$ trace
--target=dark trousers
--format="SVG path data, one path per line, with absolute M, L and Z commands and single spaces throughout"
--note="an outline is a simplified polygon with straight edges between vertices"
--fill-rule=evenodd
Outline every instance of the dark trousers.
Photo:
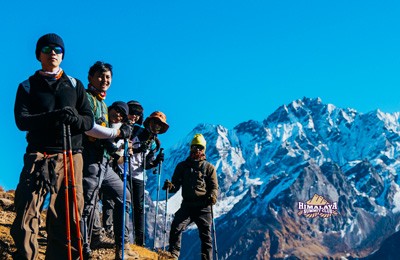
M 211 206 L 194 206 L 187 203 L 182 203 L 181 207 L 175 214 L 175 216 L 171 226 L 169 241 L 169 251 L 175 256 L 179 257 L 181 246 L 181 242 L 182 232 L 186 229 L 188 225 L 194 222 L 198 228 L 200 240 L 201 240 L 201 259 L 206 260 L 212 259 L 212 242 L 211 229 L 212 223 Z
M 40 214 L 48 191 L 41 185 L 36 185 L 37 181 L 35 174 L 38 170 L 38 165 L 45 159 L 43 153 L 30 153 L 24 155 L 24 165 L 15 194 L 15 199 L 16 217 L 12 225 L 10 232 L 14 240 L 17 250 L 13 257 L 16 259 L 36 259 L 39 252 L 39 248 L 37 239 L 39 230 Z M 46 259 L 67 259 L 66 211 L 65 196 L 63 154 L 54 154 L 55 165 L 54 170 L 58 177 L 55 185 L 57 192 L 51 194 L 49 207 L 47 213 L 46 223 L 48 236 L 48 243 L 46 253 Z M 79 215 L 81 215 L 83 207 L 82 172 L 82 165 L 83 163 L 81 154 L 73 154 L 75 178 L 75 184 Z M 73 207 L 74 203 L 72 192 L 69 192 L 69 209 L 72 255 L 73 259 L 79 259 L 79 254 L 77 248 L 78 243 L 76 231 L 76 221 L 81 216 L 75 216 Z M 71 176 L 69 173 L 69 187 L 71 187 Z
M 103 227 L 102 226 L 101 220 L 100 207 L 99 203 L 96 203 L 96 205 L 94 215 L 93 225 L 92 229 L 92 233 L 91 238 L 92 238 L 95 236 L 100 236 L 102 232 Z M 101 190 L 100 191 L 99 198 L 97 199 L 101 200 L 102 203 L 103 201 L 101 197 L 103 196 Z M 113 202 L 112 199 L 111 201 Z
M 121 244 L 122 240 L 122 217 L 124 213 L 125 215 L 126 222 L 124 223 L 125 241 L 128 242 L 129 236 L 128 220 L 131 197 L 129 192 L 126 192 L 126 206 L 123 210 L 123 196 L 124 186 L 122 181 L 112 168 L 107 158 L 102 158 L 101 162 L 96 162 L 90 154 L 85 153 L 85 158 L 84 171 L 83 184 L 85 203 L 83 214 L 83 221 L 85 221 L 87 238 L 88 238 L 86 242 L 90 243 L 91 234 L 93 226 L 93 222 L 96 220 L 95 215 L 95 208 L 98 201 L 99 190 L 101 189 L 108 197 L 112 199 L 115 204 L 115 208 L 113 216 L 115 226 L 114 231 L 116 244 Z M 85 243 L 85 249 L 89 245 Z
M 144 202 L 143 192 L 144 188 L 143 181 L 138 179 L 132 178 L 132 188 L 130 188 L 131 193 L 133 206 L 133 219 L 135 238 L 135 244 L 141 246 L 143 245 L 144 225 L 143 202 Z M 107 200 L 103 195 L 103 225 L 106 230 L 112 230 L 113 220 L 114 204 L 107 196 Z M 130 180 L 128 175 L 127 182 L 130 186 Z
M 144 198 L 143 194 L 144 190 L 143 180 L 133 179 L 132 184 L 132 191 L 133 211 L 134 221 L 135 239 L 135 243 L 138 245 L 142 246 L 144 242 L 143 240 L 144 234 L 144 211 L 143 206 Z
M 103 213 L 102 220 L 102 225 L 106 232 L 109 233 L 114 232 L 113 216 L 114 212 L 115 205 L 114 201 L 105 194 L 103 194 L 102 199 L 102 209 Z

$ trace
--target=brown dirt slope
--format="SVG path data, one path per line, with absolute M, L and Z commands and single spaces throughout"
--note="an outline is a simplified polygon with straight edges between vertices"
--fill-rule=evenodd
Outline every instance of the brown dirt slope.
M 12 259 L 11 255 L 16 249 L 12 238 L 10 235 L 10 228 L 15 216 L 13 204 L 13 193 L 4 194 L 0 186 L 0 259 Z M 161 260 L 165 259 L 162 252 L 157 253 L 149 250 L 145 248 L 134 245 L 131 245 L 131 248 L 139 253 L 140 259 L 144 260 L 148 260 L 152 259 L 157 260 Z M 113 247 L 108 249 L 98 249 L 93 251 L 94 259 L 114 259 L 114 251 Z M 39 260 L 45 260 L 46 240 L 46 234 L 45 227 L 40 227 L 40 237 L 38 240 L 40 248 Z M 45 216 L 45 213 L 43 213 L 43 220 Z

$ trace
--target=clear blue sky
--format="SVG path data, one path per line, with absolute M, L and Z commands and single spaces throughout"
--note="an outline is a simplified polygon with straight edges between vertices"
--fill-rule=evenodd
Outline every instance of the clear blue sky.
M 400 3 L 396 1 L 228 1 L 158 1 L 23 1 L 9 1 L 0 8 L 1 34 L 0 48 L 1 60 L 0 68 L 2 92 L 0 105 L 3 116 L 0 184 L 7 189 L 15 189 L 22 166 L 22 158 L 26 147 L 25 134 L 16 128 L 13 115 L 14 100 L 18 84 L 41 67 L 34 54 L 37 39 L 44 34 L 54 31 L 64 39 L 66 49 L 65 58 L 61 66 L 67 73 L 80 79 L 86 86 L 88 69 L 97 60 L 109 62 L 114 66 L 114 79 L 106 100 L 109 105 L 116 100 L 138 100 L 144 105 L 146 116 L 157 109 L 165 112 L 170 127 L 169 132 L 159 137 L 166 149 L 185 136 L 199 123 L 220 124 L 230 129 L 239 123 L 252 119 L 261 121 L 281 105 L 303 97 L 320 97 L 324 103 L 331 103 L 339 107 L 351 107 L 363 113 L 379 108 L 386 112 L 400 111 Z

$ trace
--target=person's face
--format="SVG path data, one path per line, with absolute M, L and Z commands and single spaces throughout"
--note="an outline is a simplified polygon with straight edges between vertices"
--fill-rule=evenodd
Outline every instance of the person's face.
M 90 84 L 98 90 L 101 91 L 106 92 L 109 88 L 111 84 L 112 80 L 112 75 L 110 70 L 104 72 L 98 71 L 96 71 L 93 76 L 91 76 L 89 75 L 88 77 Z
M 128 119 L 131 124 L 133 124 L 139 121 L 142 114 L 142 111 L 136 109 L 132 109 L 130 108 L 129 112 L 130 112 L 128 116 Z
M 124 118 L 123 113 L 113 108 L 109 110 L 109 115 L 108 115 L 110 123 L 112 123 L 113 124 L 122 122 Z
M 191 155 L 192 158 L 196 159 L 200 159 L 204 154 L 204 147 L 200 145 L 191 145 L 190 151 Z
M 149 128 L 151 129 L 149 129 L 153 134 L 157 134 L 161 131 L 162 127 L 161 123 L 156 120 L 152 119 L 149 123 Z
M 41 51 L 40 53 L 40 57 L 39 57 L 42 67 L 43 71 L 48 71 L 50 72 L 58 70 L 61 63 L 62 62 L 63 52 L 62 48 L 58 46 L 54 45 L 50 45 L 48 46 L 44 46 Z
M 134 114 L 129 114 L 128 117 L 129 122 L 132 124 L 133 124 L 140 120 L 140 115 Z

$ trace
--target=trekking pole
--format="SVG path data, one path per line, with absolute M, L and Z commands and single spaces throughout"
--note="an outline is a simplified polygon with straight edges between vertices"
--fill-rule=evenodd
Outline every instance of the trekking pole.
M 99 181 L 95 190 L 93 193 L 92 197 L 89 201 L 92 201 L 92 199 L 95 196 L 93 207 L 88 213 L 84 211 L 83 214 L 83 221 L 82 219 L 83 225 L 83 242 L 84 240 L 83 250 L 85 250 L 85 254 L 91 252 L 89 241 L 92 235 L 93 228 L 95 220 L 94 221 L 94 217 L 96 209 L 96 205 L 98 204 L 99 200 L 99 195 L 98 197 L 100 186 L 101 181 L 99 179 Z
M 66 234 L 68 254 L 68 259 L 70 260 L 72 259 L 71 238 L 70 230 L 69 199 L 68 191 L 69 187 L 68 182 L 67 151 L 67 141 L 66 126 L 67 125 L 63 124 L 63 130 L 62 128 L 63 136 L 63 158 L 64 176 L 65 196 L 65 202 L 66 222 Z
M 129 160 L 128 169 L 130 184 L 130 189 L 131 201 L 130 214 L 132 226 L 132 230 L 135 230 L 134 223 L 134 208 L 133 197 L 134 199 L 133 190 L 133 179 L 131 167 L 132 156 L 130 153 L 128 158 Z M 132 235 L 133 237 L 133 234 Z
M 216 257 L 216 260 L 218 260 L 218 255 L 217 240 L 215 224 L 214 214 L 213 209 L 213 205 L 211 205 L 211 210 L 212 220 L 212 224 L 214 239 L 214 249 Z
M 122 260 L 124 259 L 124 255 L 125 233 L 125 219 L 126 195 L 126 184 L 127 180 L 128 162 L 128 139 L 125 139 L 124 142 L 124 167 L 123 180 L 124 184 L 123 195 L 123 205 L 122 224 Z
M 70 125 L 67 125 L 67 131 L 68 151 L 70 167 L 71 180 L 72 184 L 71 186 L 72 190 L 73 201 L 74 203 L 73 205 L 75 214 L 76 222 L 76 233 L 78 244 L 78 250 L 80 255 L 80 259 L 83 259 L 82 245 L 80 227 L 80 218 L 77 199 L 76 188 L 75 183 L 76 185 L 75 178 L 74 165 L 73 161 L 72 146 L 71 136 Z
M 146 215 L 145 210 L 146 212 L 145 205 L 146 207 L 145 199 L 145 195 L 146 177 L 146 157 L 147 145 L 146 143 L 143 145 L 146 145 L 146 149 L 144 150 L 142 154 L 143 158 L 143 195 L 142 193 L 143 197 L 143 238 L 142 236 L 143 242 L 143 247 L 145 247 L 145 235 L 146 231 L 145 220 Z
M 85 254 L 88 253 L 89 249 L 88 240 L 88 234 L 87 219 L 88 221 L 87 214 L 86 216 L 84 212 L 84 215 L 82 217 L 82 222 L 83 228 L 82 226 L 83 232 L 83 247 L 85 251 Z
M 154 227 L 154 243 L 153 248 L 155 251 L 156 247 L 156 239 L 157 221 L 158 209 L 159 201 L 160 183 L 161 174 L 162 166 L 162 162 L 161 160 L 159 164 L 158 177 L 157 192 L 157 196 L 155 212 Z M 160 149 L 160 154 L 163 154 L 163 148 Z
M 168 202 L 168 197 L 169 189 L 167 186 L 166 193 L 166 201 L 165 205 L 164 222 L 164 229 L 163 246 L 163 251 L 165 251 L 166 243 L 167 224 L 167 218 Z

